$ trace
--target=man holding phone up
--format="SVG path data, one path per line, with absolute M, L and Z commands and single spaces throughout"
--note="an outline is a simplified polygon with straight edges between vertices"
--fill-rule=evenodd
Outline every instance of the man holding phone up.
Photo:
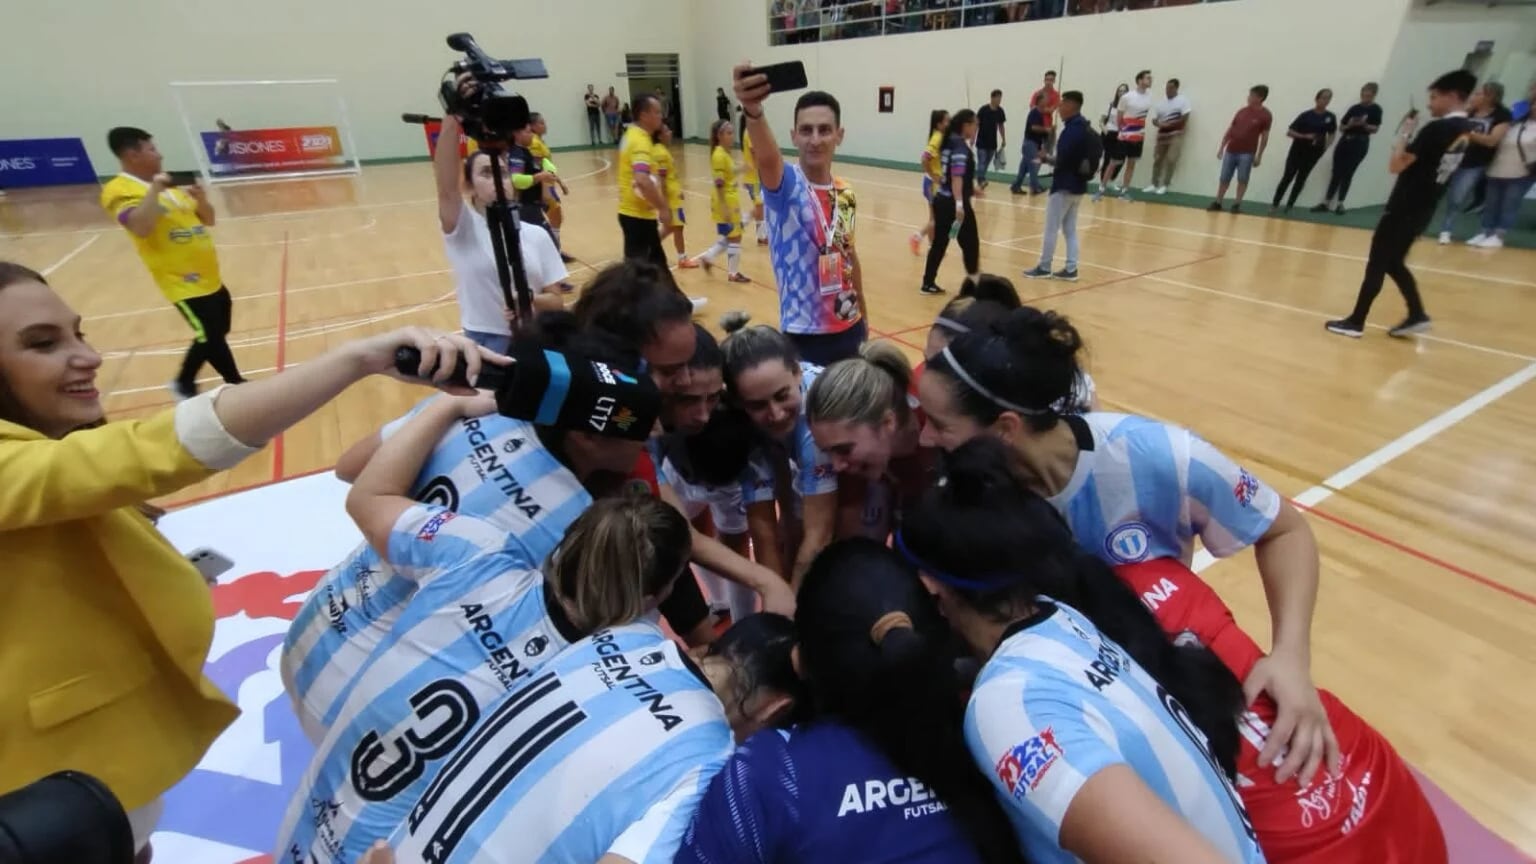
M 734 89 L 746 120 L 766 210 L 771 258 L 780 298 L 780 329 L 796 343 L 804 361 L 823 366 L 854 356 L 867 337 L 867 310 L 860 266 L 854 246 L 856 199 L 849 185 L 832 174 L 832 161 L 845 133 L 840 124 L 840 103 L 829 93 L 808 90 L 795 104 L 792 140 L 800 155 L 799 164 L 786 164 L 762 105 L 775 88 L 769 80 L 782 77 L 785 89 L 805 86 L 803 68 L 758 70 L 746 63 L 734 69 Z
M 214 208 L 195 179 L 180 185 L 161 169 L 163 160 L 150 133 L 133 127 L 117 127 L 108 132 L 108 146 L 121 162 L 122 173 L 102 186 L 100 205 L 129 232 L 141 257 L 164 297 L 176 307 L 195 334 L 171 389 L 179 400 L 197 395 L 196 376 L 205 363 L 211 363 L 227 384 L 244 382 L 227 341 L 232 319 L 232 297 L 221 281 L 218 258 L 208 227 L 215 223 Z

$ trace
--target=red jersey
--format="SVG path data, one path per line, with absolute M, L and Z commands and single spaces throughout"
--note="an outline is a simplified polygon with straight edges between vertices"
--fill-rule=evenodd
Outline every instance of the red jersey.
M 1447 852 L 1442 830 L 1414 776 L 1386 739 L 1328 691 L 1318 692 L 1340 746 L 1344 764 L 1340 777 L 1329 779 L 1322 770 L 1305 791 L 1292 782 L 1277 784 L 1274 766 L 1260 766 L 1257 761 L 1276 715 L 1274 703 L 1264 694 L 1238 719 L 1241 737 L 1236 784 L 1257 833 L 1260 846 L 1270 863 L 1342 864 L 1367 861 L 1385 864 L 1446 864 Z M 1230 610 L 1211 587 L 1177 560 L 1160 559 L 1115 568 L 1118 577 L 1136 592 L 1164 630 L 1176 638 L 1192 636 L 1216 655 L 1241 681 L 1245 679 L 1265 653 L 1236 623 Z

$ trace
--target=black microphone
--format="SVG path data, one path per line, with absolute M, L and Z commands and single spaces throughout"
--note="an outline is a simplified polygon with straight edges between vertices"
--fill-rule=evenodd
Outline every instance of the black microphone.
M 425 125 L 432 123 L 441 122 L 441 118 L 424 114 L 412 113 L 402 113 L 401 118 L 402 122 L 410 124 Z
M 570 353 L 543 349 L 535 345 L 514 345 L 510 353 L 515 362 L 506 368 L 483 363 L 477 387 L 495 391 L 498 411 L 502 415 L 544 426 L 630 440 L 646 440 L 662 410 L 660 392 L 648 375 L 632 375 L 601 361 Z M 396 350 L 395 368 L 406 376 L 417 376 L 421 361 L 419 349 L 404 346 Z M 449 383 L 468 387 L 465 357 L 458 355 Z

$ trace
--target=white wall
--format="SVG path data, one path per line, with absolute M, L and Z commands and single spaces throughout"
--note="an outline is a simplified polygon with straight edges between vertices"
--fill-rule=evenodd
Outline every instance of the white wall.
M 400 112 L 436 112 L 436 82 L 455 56 L 443 42 L 449 32 L 468 29 L 493 57 L 544 57 L 552 79 L 515 85 L 549 121 L 552 146 L 587 143 L 585 109 L 580 99 L 586 84 L 621 85 L 626 52 L 677 52 L 688 70 L 687 0 L 461 0 L 434 4 L 416 0 L 273 0 L 246 4 L 223 0 L 76 0 L 19 0 L 6 4 L 7 46 L 0 54 L 0 137 L 83 137 L 99 174 L 117 170 L 103 139 L 110 126 L 135 124 L 153 132 L 171 167 L 193 167 L 193 156 L 165 83 L 172 80 L 340 77 L 363 159 L 425 155 L 422 131 L 399 122 Z M 222 91 L 218 111 L 237 128 L 273 123 L 307 125 L 319 111 L 308 96 L 295 96 L 292 119 L 272 105 L 272 93 Z
M 1424 92 L 1428 84 L 1444 72 L 1461 67 L 1480 40 L 1493 40 L 1494 48 L 1484 65 L 1484 77 L 1489 80 L 1501 80 L 1506 86 L 1506 100 L 1512 102 L 1522 98 L 1531 73 L 1527 64 L 1536 45 L 1536 7 L 1501 7 L 1487 8 L 1450 5 L 1411 9 L 1403 20 L 1383 77 L 1383 84 L 1399 91 L 1411 91 L 1420 107 L 1424 105 Z
M 694 115 L 712 110 L 713 88 L 727 81 L 731 64 L 747 57 L 759 63 L 803 59 L 813 86 L 831 91 L 844 103 L 845 153 L 912 163 L 924 141 L 929 109 L 978 106 L 994 86 L 1002 89 L 1010 118 L 1009 150 L 1018 145 L 1029 96 L 1048 67 L 1062 70 L 1062 88 L 1083 90 L 1095 124 L 1118 83 L 1130 80 L 1140 68 L 1152 68 L 1159 99 L 1167 76 L 1179 77 L 1195 111 L 1175 188 L 1196 194 L 1214 192 L 1219 165 L 1214 158 L 1222 133 L 1252 84 L 1268 83 L 1277 129 L 1268 158 L 1254 175 L 1252 197 L 1267 197 L 1282 173 L 1286 144 L 1282 130 L 1296 114 L 1309 107 L 1316 90 L 1329 86 L 1337 92 L 1337 113 L 1344 111 L 1364 81 L 1381 78 L 1409 0 L 1254 0 L 795 46 L 768 47 L 766 15 L 741 13 L 741 3 L 691 0 L 695 64 L 691 98 Z M 1357 177 L 1351 202 L 1362 204 L 1383 202 L 1390 184 L 1384 170 L 1386 148 L 1378 145 Z M 793 98 L 770 100 L 768 109 L 776 130 L 788 131 Z M 878 86 L 894 85 L 897 112 L 881 115 L 875 109 Z M 1389 116 L 1407 108 L 1407 91 L 1386 89 L 1381 96 Z M 1308 185 L 1320 192 L 1328 172 L 1325 165 Z M 1138 186 L 1150 178 L 1150 163 L 1138 168 Z M 1421 94 L 1426 81 L 1414 81 L 1414 93 Z M 1462 16 L 1483 13 L 1463 6 Z

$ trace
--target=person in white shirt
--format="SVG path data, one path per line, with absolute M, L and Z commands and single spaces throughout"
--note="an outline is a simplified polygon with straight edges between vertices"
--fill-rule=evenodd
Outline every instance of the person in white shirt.
M 1152 183 L 1143 190 L 1147 193 L 1161 195 L 1166 193 L 1181 156 L 1185 135 L 1185 131 L 1191 110 L 1189 99 L 1180 94 L 1180 80 L 1172 77 L 1165 84 L 1165 101 L 1157 107 L 1153 123 L 1158 131 L 1155 145 Z
M 1143 153 L 1147 123 L 1152 106 L 1152 98 L 1149 91 L 1153 78 L 1150 70 L 1142 70 L 1136 75 L 1134 88 L 1121 97 L 1118 107 L 1119 138 L 1121 143 L 1121 154 L 1125 161 L 1122 197 L 1128 200 L 1136 167 Z
M 460 190 L 460 163 L 457 144 L 461 127 L 459 120 L 450 114 L 444 117 L 433 159 L 440 221 L 446 252 L 453 273 L 463 332 L 473 341 L 496 352 L 505 352 L 509 348 L 515 307 L 509 306 L 502 290 L 485 214 L 487 205 L 496 199 L 490 151 L 477 150 L 462 161 L 463 177 L 471 189 L 467 201 Z M 559 285 L 569 274 L 548 232 L 530 227 L 518 232 L 524 267 L 536 310 L 561 309 L 564 305 Z M 514 198 L 510 175 L 503 166 L 503 181 L 508 199 Z M 535 182 L 544 182 L 536 175 Z

